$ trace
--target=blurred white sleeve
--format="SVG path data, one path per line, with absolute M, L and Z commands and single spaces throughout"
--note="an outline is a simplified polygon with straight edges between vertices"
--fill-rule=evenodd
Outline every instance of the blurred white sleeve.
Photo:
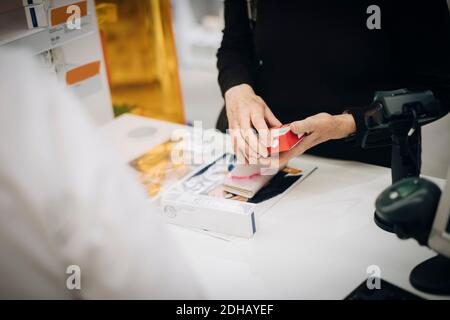
M 83 111 L 79 102 L 64 88 L 45 75 L 21 52 L 0 52 L 0 264 L 1 298 L 11 294 L 21 297 L 42 297 L 109 298 L 182 299 L 199 298 L 199 290 L 183 255 L 168 234 L 157 209 L 147 202 L 144 191 L 127 169 L 101 139 L 99 132 L 91 123 Z M 66 268 L 70 265 L 78 265 L 81 269 L 81 290 L 67 290 L 66 285 Z M 47 294 L 43 287 L 48 287 Z

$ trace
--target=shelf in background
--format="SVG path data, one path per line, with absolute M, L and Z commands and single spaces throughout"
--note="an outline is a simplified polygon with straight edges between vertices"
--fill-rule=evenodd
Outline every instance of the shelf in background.
M 19 39 L 25 37 L 38 33 L 47 29 L 43 28 L 28 29 L 25 13 L 25 8 L 21 7 L 14 10 L 0 13 L 0 46 Z
M 20 14 L 20 10 L 15 10 L 0 15 L 0 45 L 6 48 L 10 47 L 19 48 L 26 48 L 33 54 L 37 54 L 50 49 L 63 45 L 68 42 L 85 36 L 91 34 L 96 30 L 92 15 L 89 15 L 81 18 L 81 29 L 69 30 L 65 24 L 52 27 L 31 29 L 28 29 L 25 19 L 21 19 Z

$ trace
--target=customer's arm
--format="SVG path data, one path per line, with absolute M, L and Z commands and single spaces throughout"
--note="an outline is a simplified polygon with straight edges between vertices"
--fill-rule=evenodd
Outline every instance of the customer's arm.
M 224 96 L 230 132 L 233 138 L 234 148 L 240 162 L 253 162 L 260 156 L 267 156 L 267 145 L 269 144 L 268 127 L 281 125 L 261 97 L 257 96 L 254 91 L 255 73 L 257 67 L 252 33 L 247 12 L 247 2 L 243 0 L 226 0 L 224 9 L 225 19 L 225 25 L 222 42 L 217 54 L 217 65 L 219 72 L 219 85 Z M 259 140 L 251 129 L 256 128 L 259 134 Z
M 256 69 L 255 60 L 255 51 L 253 43 L 252 31 L 249 24 L 249 20 L 247 14 L 246 0 L 226 0 L 224 3 L 224 15 L 225 25 L 221 45 L 217 53 L 217 65 L 219 73 L 218 81 L 223 95 L 232 87 L 242 84 L 246 84 L 253 87 L 254 81 L 254 74 Z

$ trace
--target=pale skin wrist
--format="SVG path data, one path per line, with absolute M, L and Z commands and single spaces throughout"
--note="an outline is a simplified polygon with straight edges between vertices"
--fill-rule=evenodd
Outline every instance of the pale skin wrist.
M 352 134 L 356 132 L 356 123 L 354 118 L 353 115 L 346 113 L 338 115 L 334 115 L 336 122 L 337 120 L 337 129 L 338 127 L 336 139 L 339 139 L 347 137 Z
M 302 154 L 307 150 L 317 145 L 330 140 L 342 139 L 356 132 L 356 123 L 353 116 L 349 114 L 331 115 L 327 113 L 320 113 L 304 119 L 291 123 L 291 131 L 297 134 L 301 134 L 306 133 L 307 135 L 297 146 L 280 156 L 280 161 L 284 163 L 289 159 L 293 157 Z
M 253 89 L 250 85 L 243 83 L 245 84 L 240 84 L 232 87 L 227 90 L 224 95 L 224 97 L 226 101 L 231 99 L 236 96 L 242 95 L 246 95 L 250 94 L 251 95 L 255 95 L 255 93 Z

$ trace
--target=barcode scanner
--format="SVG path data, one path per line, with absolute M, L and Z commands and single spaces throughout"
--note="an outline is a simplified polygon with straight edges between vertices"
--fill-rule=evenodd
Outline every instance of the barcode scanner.
M 369 148 L 378 147 L 384 145 L 392 145 L 392 182 L 395 183 L 405 178 L 414 177 L 419 177 L 421 166 L 421 126 L 436 120 L 445 114 L 439 100 L 435 98 L 433 92 L 429 90 L 423 91 L 412 91 L 405 89 L 390 91 L 382 91 L 375 94 L 374 101 L 370 108 L 365 112 L 365 124 L 366 128 L 362 142 L 362 148 Z M 389 222 L 383 219 L 384 214 L 375 214 L 374 220 L 377 225 L 384 230 L 390 232 L 394 232 L 393 227 Z M 421 181 L 415 181 L 419 186 L 423 187 L 428 184 Z M 413 193 L 406 197 L 411 197 L 417 194 Z M 403 201 L 401 197 L 396 201 Z M 413 183 L 411 179 L 408 183 Z
M 436 214 L 439 204 L 446 195 L 442 196 L 439 187 L 429 180 L 417 177 L 406 178 L 394 184 L 383 191 L 378 197 L 376 201 L 376 208 L 375 217 L 388 223 L 392 226 L 393 231 L 399 238 L 404 239 L 412 238 L 418 241 L 419 245 L 428 246 L 439 254 L 422 262 L 412 269 L 409 276 L 410 283 L 418 290 L 429 293 L 443 295 L 450 295 L 450 256 L 442 253 L 442 248 L 433 246 L 430 242 L 430 234 L 432 232 Z
M 423 178 L 415 177 L 404 179 L 392 185 L 384 190 L 378 197 L 375 204 L 376 208 L 375 217 L 390 224 L 394 232 L 399 238 L 404 239 L 412 238 L 417 240 L 420 245 L 426 245 L 429 237 L 441 194 L 440 188 L 432 182 Z

